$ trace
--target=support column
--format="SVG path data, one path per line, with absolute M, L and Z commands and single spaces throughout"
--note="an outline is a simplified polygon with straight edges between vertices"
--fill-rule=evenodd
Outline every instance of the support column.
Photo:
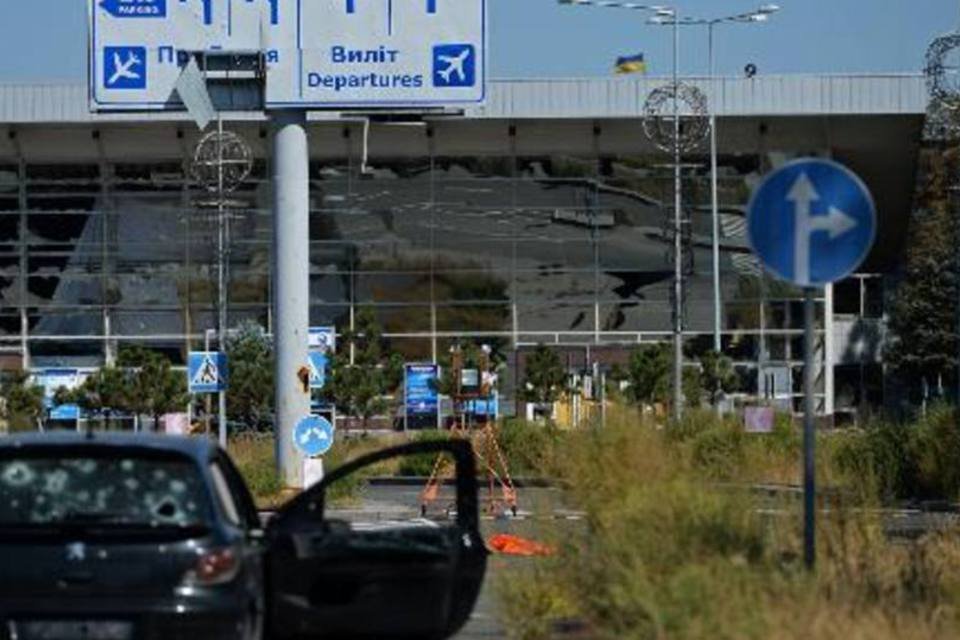
M 23 371 L 28 371 L 31 365 L 29 337 L 29 315 L 27 309 L 28 281 L 29 266 L 27 242 L 29 231 L 28 226 L 27 177 L 26 164 L 18 140 L 14 138 L 18 156 L 18 196 L 19 218 L 18 247 L 18 300 L 20 319 L 21 356 Z
M 815 417 L 816 413 L 815 390 L 815 365 L 814 360 L 816 348 L 815 290 L 807 286 L 804 296 L 804 360 L 803 379 L 804 399 L 803 403 L 804 413 L 803 445 L 804 519 L 804 558 L 806 567 L 812 570 L 815 564 L 815 527 L 816 511 L 815 498 L 816 494 L 815 481 Z
M 104 365 L 112 366 L 116 363 L 117 351 L 111 339 L 112 331 L 112 321 L 111 306 L 116 303 L 111 294 L 111 279 L 112 273 L 110 253 L 111 242 L 110 233 L 112 228 L 116 228 L 116 224 L 110 225 L 110 216 L 119 217 L 119 213 L 112 195 L 114 190 L 114 174 L 112 165 L 107 160 L 99 135 L 96 138 L 98 152 L 101 187 L 100 199 L 101 273 L 100 281 L 102 302 L 101 311 L 101 323 L 103 338 L 103 351 Z
M 298 376 L 300 369 L 308 365 L 309 292 L 309 167 L 305 112 L 284 111 L 272 113 L 274 132 L 273 150 L 274 166 L 274 293 L 275 403 L 276 452 L 278 471 L 285 486 L 293 488 L 303 488 L 302 457 L 294 447 L 293 432 L 296 423 L 310 414 L 310 395 Z

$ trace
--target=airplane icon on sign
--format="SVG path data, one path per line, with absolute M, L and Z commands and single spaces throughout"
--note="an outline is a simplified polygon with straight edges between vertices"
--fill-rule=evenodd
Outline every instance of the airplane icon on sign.
M 146 89 L 146 47 L 106 47 L 104 51 L 105 66 L 104 85 L 106 89 Z
M 476 82 L 476 56 L 474 46 L 469 44 L 446 44 L 433 47 L 433 85 L 439 87 L 473 87 Z
M 142 64 L 142 60 L 133 52 L 130 52 L 126 62 L 122 62 L 120 52 L 114 52 L 113 57 L 114 73 L 107 82 L 108 85 L 113 85 L 122 79 L 138 80 L 142 77 L 132 69 Z
M 444 82 L 450 83 L 452 74 L 456 73 L 459 79 L 457 82 L 462 83 L 466 81 L 466 74 L 464 68 L 464 64 L 472 52 L 470 48 L 464 48 L 458 56 L 438 55 L 437 60 L 447 65 L 446 69 L 438 70 L 438 74 L 443 78 Z

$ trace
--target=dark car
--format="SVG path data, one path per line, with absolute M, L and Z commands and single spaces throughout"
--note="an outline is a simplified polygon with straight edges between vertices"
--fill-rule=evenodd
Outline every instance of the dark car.
M 0 439 L 0 637 L 15 640 L 241 639 L 370 637 L 443 638 L 454 634 L 469 617 L 483 580 L 487 551 L 478 530 L 477 488 L 473 452 L 468 442 L 416 443 L 376 453 L 345 465 L 280 509 L 264 527 L 239 471 L 221 449 L 205 440 L 154 436 L 65 434 L 36 434 Z M 456 519 L 448 522 L 383 520 L 374 526 L 330 518 L 324 500 L 343 499 L 349 509 L 352 500 L 338 489 L 395 457 L 426 454 L 448 455 L 456 464 Z

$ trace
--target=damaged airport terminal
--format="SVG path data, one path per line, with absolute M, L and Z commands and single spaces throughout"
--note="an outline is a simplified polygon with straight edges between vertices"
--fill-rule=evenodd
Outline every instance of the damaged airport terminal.
M 412 362 L 435 360 L 457 339 L 491 343 L 509 362 L 501 387 L 506 411 L 511 412 L 524 349 L 541 342 L 561 345 L 569 366 L 586 370 L 623 361 L 632 345 L 670 337 L 672 271 L 663 221 L 673 218 L 670 160 L 650 143 L 641 128 L 642 105 L 657 79 L 493 80 L 485 105 L 459 111 L 380 114 L 317 112 L 310 115 L 311 324 L 349 328 L 360 308 L 373 308 L 393 349 Z M 200 133 L 185 113 L 90 114 L 85 85 L 0 85 L 0 359 L 4 368 L 87 367 L 112 360 L 124 343 L 160 348 L 180 365 L 216 323 L 216 216 L 196 203 L 203 196 L 187 170 Z M 769 169 L 800 155 L 832 156 L 863 176 L 877 201 L 881 232 L 863 273 L 828 290 L 820 306 L 819 382 L 822 412 L 839 415 L 864 401 L 880 405 L 885 395 L 881 346 L 885 303 L 900 261 L 913 202 L 928 97 L 921 75 L 866 76 L 766 76 L 691 81 L 702 87 L 718 117 L 723 347 L 736 363 L 746 392 L 799 404 L 802 320 L 801 293 L 762 276 L 744 237 L 744 209 L 754 184 Z M 229 326 L 249 320 L 271 327 L 271 170 L 268 164 L 269 128 L 264 117 L 237 109 L 224 115 L 226 127 L 242 136 L 254 151 L 254 172 L 233 195 L 230 214 Z M 705 144 L 684 156 L 685 243 L 689 257 L 684 305 L 686 340 L 691 359 L 714 344 L 709 159 Z

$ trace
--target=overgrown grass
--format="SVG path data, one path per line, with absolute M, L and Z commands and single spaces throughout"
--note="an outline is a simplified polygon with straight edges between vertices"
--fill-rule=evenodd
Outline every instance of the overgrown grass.
M 737 486 L 760 482 L 799 482 L 800 443 L 797 431 L 784 420 L 772 435 L 745 435 L 737 423 L 702 414 L 691 415 L 681 427 L 658 427 L 629 412 L 610 416 L 606 428 L 577 433 L 556 441 L 546 459 L 546 472 L 562 480 L 572 503 L 587 514 L 584 528 L 547 529 L 541 534 L 559 547 L 558 555 L 505 576 L 498 588 L 512 636 L 526 640 L 552 638 L 554 622 L 575 617 L 587 626 L 587 637 L 627 639 L 868 639 L 928 639 L 960 636 L 960 545 L 950 533 L 932 534 L 912 543 L 892 543 L 884 533 L 880 512 L 869 508 L 877 496 L 863 488 L 874 485 L 866 478 L 854 479 L 845 462 L 855 445 L 843 438 L 822 437 L 818 443 L 822 482 L 843 484 L 857 499 L 831 509 L 819 519 L 818 570 L 811 575 L 802 568 L 799 501 L 789 497 L 762 501 Z M 941 467 L 943 443 L 929 444 L 945 427 L 942 421 L 923 428 L 915 441 L 928 443 L 916 463 L 949 484 L 952 475 Z
M 275 441 L 271 434 L 246 434 L 232 438 L 228 447 L 229 452 L 260 507 L 267 509 L 277 507 L 290 497 L 285 492 L 283 483 L 277 474 L 275 459 Z M 330 471 L 353 459 L 396 443 L 394 438 L 380 439 L 363 436 L 338 439 L 324 459 L 326 472 Z M 337 483 L 332 489 L 331 500 L 343 502 L 355 497 L 363 483 L 360 476 Z M 392 474 L 396 469 L 380 465 L 367 471 L 363 476 L 378 474 Z

